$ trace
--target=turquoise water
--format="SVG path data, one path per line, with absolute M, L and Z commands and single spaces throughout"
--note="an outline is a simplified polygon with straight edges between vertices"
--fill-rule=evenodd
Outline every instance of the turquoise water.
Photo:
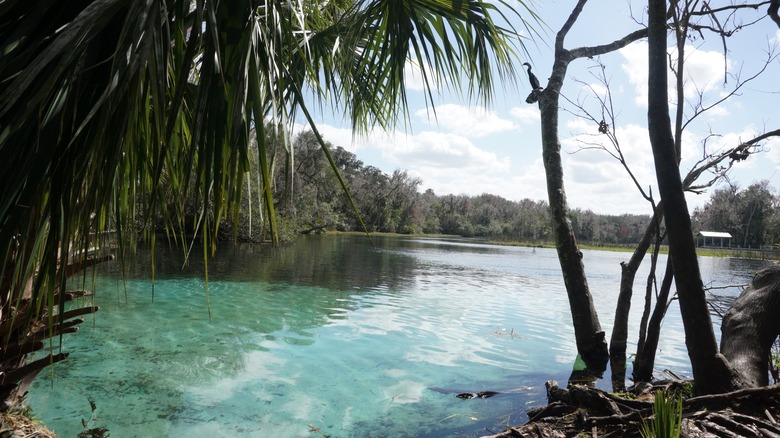
M 576 355 L 566 298 L 554 250 L 487 246 L 463 241 L 392 238 L 378 239 L 374 249 L 363 236 L 309 237 L 277 251 L 247 246 L 220 249 L 209 265 L 210 321 L 202 263 L 195 259 L 183 268 L 178 252 L 158 247 L 153 293 L 149 276 L 151 260 L 146 252 L 125 263 L 125 281 L 119 281 L 120 263 L 102 267 L 95 280 L 96 301 L 102 310 L 82 325 L 81 331 L 63 339 L 70 358 L 37 378 L 28 398 L 37 416 L 63 437 L 71 437 L 88 427 L 108 427 L 112 437 L 419 436 L 475 436 L 500 432 L 505 425 L 525 421 L 525 408 L 545 402 L 544 382 L 551 378 L 566 382 Z M 590 283 L 604 328 L 611 327 L 620 263 L 628 254 L 589 251 L 584 254 Z M 660 347 L 658 367 L 684 374 L 689 368 L 676 309 L 671 309 Z M 724 285 L 744 282 L 761 262 L 702 258 L 704 280 Z M 508 392 L 488 399 L 460 400 L 456 393 L 486 390 Z M 633 311 L 636 316 L 643 297 L 635 297 Z M 93 400 L 98 409 L 91 414 L 89 400 Z M 640 274 L 637 291 L 645 281 Z

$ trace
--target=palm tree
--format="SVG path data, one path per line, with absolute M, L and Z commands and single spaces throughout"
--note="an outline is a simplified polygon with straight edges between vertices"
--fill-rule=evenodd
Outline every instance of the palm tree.
M 65 357 L 50 341 L 50 356 L 25 365 L 26 354 L 44 348 L 43 341 L 74 329 L 80 320 L 64 321 L 98 309 L 92 306 L 65 312 L 64 302 L 89 292 L 63 293 L 68 276 L 105 259 L 105 231 L 113 232 L 121 256 L 160 217 L 169 229 L 184 229 L 184 198 L 195 198 L 200 210 L 192 227 L 203 237 L 206 258 L 221 220 L 238 206 L 251 145 L 257 144 L 266 212 L 272 236 L 276 236 L 265 143 L 265 120 L 283 126 L 303 117 L 324 146 L 307 105 L 309 95 L 349 117 L 356 132 L 391 126 L 407 115 L 405 72 L 413 64 L 422 71 L 430 104 L 437 86 L 445 85 L 489 103 L 494 83 L 514 78 L 513 51 L 524 46 L 510 20 L 530 30 L 539 22 L 531 10 L 521 2 L 522 15 L 500 0 L 497 6 L 482 0 L 336 0 L 331 2 L 267 0 L 114 0 L 34 1 L 7 0 L 0 2 L 0 276 L 0 374 L 0 398 L 12 402 L 18 390 L 42 368 Z

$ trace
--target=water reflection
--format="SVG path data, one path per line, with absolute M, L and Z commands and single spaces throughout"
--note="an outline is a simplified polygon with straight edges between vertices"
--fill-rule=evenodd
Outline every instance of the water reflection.
M 412 279 L 410 275 L 415 270 L 414 259 L 382 248 L 397 246 L 396 239 L 373 238 L 382 244 L 375 248 L 365 236 L 304 236 L 278 249 L 248 244 L 223 244 L 208 262 L 209 278 L 236 281 L 253 281 L 282 282 L 297 285 L 314 285 L 334 290 L 403 289 Z M 163 278 L 190 277 L 202 277 L 205 271 L 201 247 L 197 245 L 193 247 L 185 265 L 184 249 L 158 244 L 154 256 L 154 270 Z M 141 248 L 137 253 L 126 256 L 125 276 L 131 278 L 149 278 L 152 265 L 152 252 Z M 114 263 L 106 272 L 113 275 L 120 275 L 123 269 L 119 263 Z

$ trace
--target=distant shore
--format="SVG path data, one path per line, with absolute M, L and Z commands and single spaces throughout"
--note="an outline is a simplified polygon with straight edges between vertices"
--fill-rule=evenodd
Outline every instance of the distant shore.
M 469 238 L 456 235 L 436 234 L 422 234 L 380 233 L 372 232 L 370 236 L 407 237 L 430 238 L 454 238 L 470 240 L 489 245 L 541 248 L 555 248 L 554 242 L 538 241 L 534 242 L 528 241 L 496 240 L 484 237 L 477 237 Z M 755 259 L 780 260 L 780 250 L 760 250 L 752 249 L 700 247 L 696 249 L 698 255 L 712 257 L 724 257 Z M 634 251 L 636 245 L 604 245 L 588 243 L 578 243 L 580 249 L 630 253 Z M 327 231 L 327 234 L 358 235 L 365 235 L 365 232 L 353 231 Z M 660 249 L 660 253 L 666 254 L 669 248 L 663 244 Z

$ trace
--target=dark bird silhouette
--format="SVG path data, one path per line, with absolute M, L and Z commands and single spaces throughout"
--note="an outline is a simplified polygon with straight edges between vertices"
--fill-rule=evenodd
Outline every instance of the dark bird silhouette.
M 599 123 L 598 132 L 602 134 L 607 134 L 609 129 L 609 125 L 602 119 Z
M 735 161 L 741 161 L 747 159 L 751 153 L 749 150 L 749 145 L 743 144 L 736 148 L 729 154 L 729 158 Z
M 536 90 L 541 88 L 539 80 L 531 70 L 531 66 L 530 64 L 526 62 L 526 63 L 522 64 L 528 68 L 527 73 L 528 73 L 529 81 L 533 90 Z
M 526 102 L 530 104 L 534 103 L 538 101 L 539 93 L 543 90 L 538 79 L 531 70 L 531 65 L 527 62 L 522 64 L 528 68 L 527 72 L 529 80 L 532 90 L 528 97 L 527 96 Z

